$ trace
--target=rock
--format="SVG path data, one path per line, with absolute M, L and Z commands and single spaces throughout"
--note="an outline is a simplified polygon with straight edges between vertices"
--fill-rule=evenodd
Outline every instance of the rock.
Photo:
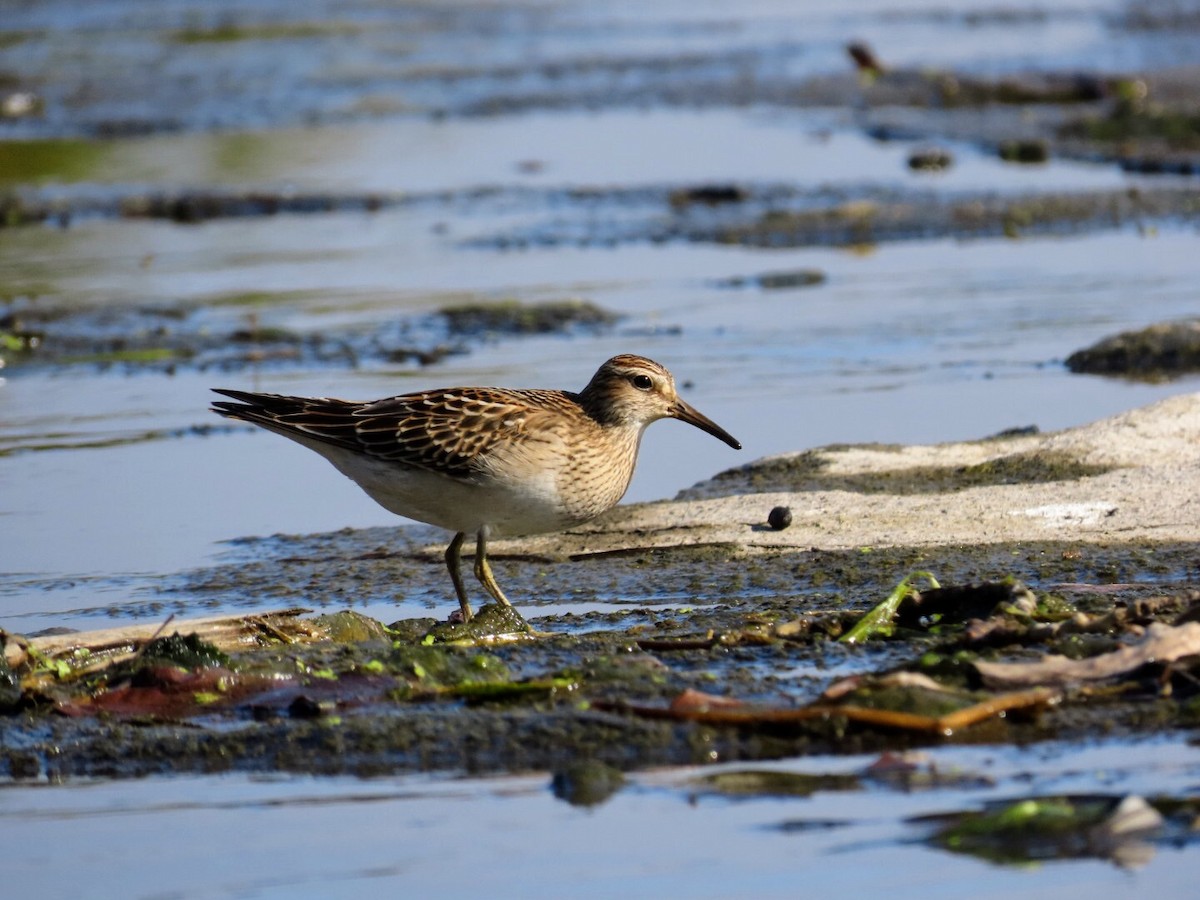
M 1151 380 L 1165 379 L 1200 370 L 1200 319 L 1156 324 L 1139 331 L 1123 332 L 1104 339 L 1090 347 L 1073 353 L 1066 361 L 1067 368 L 1074 373 L 1104 374 Z
M 768 523 L 770 527 L 776 530 L 783 530 L 789 527 L 792 523 L 792 513 L 790 508 L 785 506 L 777 506 L 771 509 L 768 518 Z

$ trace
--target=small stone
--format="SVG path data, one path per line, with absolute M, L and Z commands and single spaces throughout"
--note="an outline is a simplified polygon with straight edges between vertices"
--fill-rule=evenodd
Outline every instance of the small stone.
M 792 522 L 792 513 L 789 507 L 777 506 L 770 511 L 768 518 L 768 523 L 770 527 L 776 530 L 783 530 L 789 527 Z

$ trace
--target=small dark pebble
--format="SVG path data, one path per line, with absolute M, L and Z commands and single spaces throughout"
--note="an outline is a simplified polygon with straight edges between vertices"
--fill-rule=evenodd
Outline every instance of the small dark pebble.
M 778 506 L 773 508 L 770 512 L 768 518 L 768 523 L 770 527 L 776 530 L 783 530 L 789 527 L 792 523 L 792 513 L 789 507 Z

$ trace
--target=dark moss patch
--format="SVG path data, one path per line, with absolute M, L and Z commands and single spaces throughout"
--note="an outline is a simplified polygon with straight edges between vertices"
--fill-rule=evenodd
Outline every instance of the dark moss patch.
M 415 691 L 453 690 L 467 686 L 507 684 L 513 677 L 505 664 L 496 656 L 469 648 L 450 648 L 431 646 L 401 646 L 394 648 L 380 659 L 386 670 L 410 680 Z
M 720 472 L 709 481 L 680 492 L 676 498 L 681 500 L 701 497 L 727 495 L 746 492 L 765 492 L 777 490 L 824 490 L 829 478 L 823 474 L 829 467 L 829 458 L 819 450 L 809 450 L 801 453 L 750 464 Z
M 1081 138 L 1107 144 L 1149 144 L 1176 151 L 1200 151 L 1200 114 L 1192 110 L 1173 109 L 1157 106 L 1119 104 L 1109 116 L 1083 119 L 1063 127 L 1062 134 L 1067 137 Z
M 446 307 L 439 311 L 451 335 L 477 337 L 492 334 L 512 335 L 565 333 L 577 330 L 597 331 L 611 327 L 620 317 L 585 300 L 567 300 L 527 304 L 512 299 L 495 303 L 477 303 Z
M 389 631 L 377 621 L 352 610 L 344 610 L 336 613 L 319 615 L 314 620 L 314 624 L 328 634 L 330 640 L 339 643 L 353 643 L 389 637 Z
M 100 309 L 67 304 L 30 303 L 24 298 L 0 299 L 0 355 L 13 370 L 38 366 L 88 366 L 97 368 L 172 373 L 183 367 L 226 371 L 251 366 L 333 365 L 347 367 L 373 363 L 430 365 L 451 354 L 468 352 L 463 342 L 447 343 L 444 322 L 427 315 L 380 321 L 368 329 L 357 327 L 300 332 L 272 323 L 275 309 L 306 295 L 299 291 L 245 293 L 220 297 L 210 302 L 158 307 L 109 304 Z
M 360 32 L 360 26 L 348 23 L 326 22 L 298 23 L 238 24 L 230 22 L 221 24 L 211 28 L 190 28 L 175 32 L 171 37 L 175 43 L 185 44 L 227 43 L 241 41 L 286 40 L 297 40 L 345 35 L 352 36 Z
M 995 80 L 984 79 L 945 73 L 921 74 L 934 89 L 938 103 L 950 107 L 974 107 L 994 104 L 1009 105 L 1065 105 L 1093 103 L 1104 98 L 1108 89 L 1103 79 L 1087 73 L 1076 74 L 1047 72 L 1043 73 L 1032 72 Z
M 496 635 L 520 636 L 528 634 L 530 630 L 529 625 L 515 607 L 503 606 L 497 602 L 483 606 L 469 622 L 455 621 L 435 624 L 423 638 L 425 644 L 438 643 L 470 643 L 490 639 Z
M 949 202 L 909 198 L 895 200 L 886 198 L 817 209 L 778 209 L 763 214 L 756 219 L 716 226 L 708 235 L 694 229 L 688 237 L 721 243 L 769 247 L 792 247 L 812 245 L 856 245 L 903 239 L 926 238 L 945 236 L 975 237 L 1070 233 L 1143 221 L 1146 217 L 1173 216 L 1191 219 L 1200 214 L 1200 203 L 1193 192 L 1167 191 L 1133 193 L 1122 191 L 1066 194 L 1046 194 L 1014 198 L 991 196 Z
M 797 269 L 795 270 L 767 272 L 752 276 L 737 276 L 716 282 L 717 287 L 738 288 L 756 286 L 765 291 L 791 290 L 820 285 L 827 281 L 826 273 L 816 269 Z
M 915 150 L 908 156 L 907 165 L 911 170 L 921 172 L 944 172 L 953 166 L 953 156 L 950 151 L 937 147 L 927 147 Z
M 119 197 L 115 210 L 100 209 L 123 218 L 142 219 L 162 219 L 182 224 L 193 224 L 215 219 L 255 217 L 288 214 L 316 214 L 342 212 L 372 212 L 401 202 L 399 198 L 382 196 L 377 194 L 341 195 L 308 192 L 292 193 L 262 191 L 245 192 L 212 190 L 135 194 Z
M 828 473 L 829 457 L 820 449 L 752 464 L 720 473 L 711 480 L 681 492 L 678 499 L 718 496 L 747 492 L 800 492 L 840 490 L 866 494 L 884 493 L 905 495 L 944 492 L 1001 484 L 1032 484 L 1074 480 L 1100 475 L 1112 470 L 1111 466 L 1082 463 L 1066 453 L 1028 452 L 1002 456 L 972 465 L 947 467 L 927 466 L 850 474 Z
M 1001 159 L 1007 162 L 1022 164 L 1038 164 L 1047 162 L 1050 157 L 1050 150 L 1046 141 L 1039 139 L 1025 139 L 1023 140 L 1011 140 L 1001 143 L 998 153 Z
M 747 770 L 717 773 L 699 778 L 696 783 L 700 788 L 732 796 L 778 796 L 807 797 L 819 791 L 850 791 L 862 789 L 861 779 L 855 774 L 834 775 L 762 770 Z
M 182 635 L 177 632 L 167 637 L 155 638 L 140 651 L 140 661 L 147 665 L 167 663 L 189 669 L 223 666 L 229 665 L 229 657 L 214 646 L 192 633 Z
M 1155 381 L 1200 371 L 1200 320 L 1155 324 L 1139 331 L 1125 332 L 1108 337 L 1087 348 L 1077 351 L 1067 358 L 1066 365 L 1071 372 L 1080 373 L 1114 375 L 1135 379 Z

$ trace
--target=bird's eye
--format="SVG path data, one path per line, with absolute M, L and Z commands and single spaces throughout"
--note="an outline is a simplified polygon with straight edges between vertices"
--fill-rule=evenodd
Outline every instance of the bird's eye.
M 650 390 L 653 386 L 653 381 L 650 376 L 643 374 L 633 376 L 631 382 L 635 388 L 645 391 Z

